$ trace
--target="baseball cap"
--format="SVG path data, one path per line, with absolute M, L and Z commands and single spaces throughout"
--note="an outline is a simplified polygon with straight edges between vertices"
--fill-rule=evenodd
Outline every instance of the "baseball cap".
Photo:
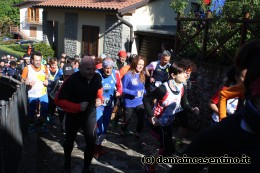
M 120 52 L 119 50 L 118 56 L 121 57 L 127 57 L 127 55 L 126 51 L 122 50 Z
M 74 70 L 71 64 L 67 63 L 65 65 L 64 63 L 63 70 L 63 74 L 66 75 L 70 75 L 74 73 Z

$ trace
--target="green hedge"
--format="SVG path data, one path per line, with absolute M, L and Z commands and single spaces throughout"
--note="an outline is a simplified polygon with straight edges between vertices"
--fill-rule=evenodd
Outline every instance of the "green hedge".
M 227 0 L 223 8 L 221 15 L 217 14 L 213 12 L 210 16 L 216 20 L 211 22 L 209 27 L 207 41 L 207 50 L 206 54 L 217 47 L 221 43 L 224 49 L 221 47 L 215 52 L 211 54 L 211 56 L 204 60 L 209 62 L 226 65 L 233 64 L 236 52 L 240 46 L 241 38 L 240 32 L 238 32 L 231 38 L 223 44 L 221 42 L 228 38 L 231 33 L 235 30 L 241 27 L 241 23 L 230 22 L 229 18 L 230 19 L 243 19 L 246 13 L 249 12 L 249 19 L 260 19 L 260 0 L 256 0 L 251 3 L 259 4 L 259 5 L 248 5 L 247 3 L 252 2 L 249 0 L 239 1 L 229 1 Z M 196 33 L 201 27 L 204 22 L 198 21 L 182 21 L 182 31 L 186 33 L 190 36 L 198 34 L 192 39 L 197 47 L 202 50 L 203 46 L 204 32 L 200 32 L 199 34 Z M 255 38 L 260 38 L 260 23 L 248 23 L 246 28 L 248 28 L 245 41 L 248 41 Z M 182 51 L 178 53 L 178 56 L 183 57 L 190 57 L 198 59 L 201 59 L 201 56 L 198 52 L 196 48 L 189 43 Z M 186 41 L 190 42 L 187 38 L 183 37 L 177 32 L 177 36 L 183 43 Z M 189 15 L 183 16 L 194 18 L 194 14 L 190 13 Z
M 12 49 L 12 47 L 11 49 L 9 45 L 0 45 L 0 54 L 2 55 L 6 54 L 4 55 L 11 55 L 17 58 L 23 57 L 22 56 L 26 53 L 18 51 Z
M 18 45 L 20 44 L 12 44 L 8 45 L 0 45 L 0 54 L 11 55 L 12 55 L 18 58 L 19 56 L 19 58 L 25 54 L 26 53 L 27 53 L 28 44 Z M 50 46 L 43 43 L 38 43 L 33 45 L 34 47 L 34 51 L 40 51 L 43 55 L 44 58 L 47 62 L 47 58 L 49 57 L 53 57 L 54 56 L 54 52 L 52 48 Z
M 15 51 L 24 52 L 22 53 L 27 53 L 28 48 L 28 44 L 21 44 L 23 45 L 17 44 L 10 44 L 12 45 L 8 45 L 7 47 Z
M 40 51 L 42 54 L 45 60 L 47 61 L 48 57 L 54 57 L 54 50 L 48 45 L 44 43 L 40 43 L 38 44 L 34 44 L 34 51 Z

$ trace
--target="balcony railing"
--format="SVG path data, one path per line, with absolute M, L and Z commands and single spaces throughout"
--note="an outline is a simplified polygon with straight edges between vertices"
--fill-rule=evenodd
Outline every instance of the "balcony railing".
M 31 24 L 38 24 L 39 25 L 40 24 L 41 26 L 42 22 L 42 18 L 38 18 L 34 17 L 35 18 L 31 17 L 29 18 L 27 17 L 26 16 L 25 21 L 26 23 Z

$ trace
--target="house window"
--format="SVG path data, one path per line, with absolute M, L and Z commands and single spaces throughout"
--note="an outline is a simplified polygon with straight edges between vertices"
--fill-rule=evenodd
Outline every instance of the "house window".
M 98 51 L 99 33 L 99 27 L 93 26 L 88 26 L 84 25 L 82 28 L 82 50 L 83 54 L 88 55 L 93 55 L 97 56 L 98 55 Z
M 36 37 L 37 35 L 37 27 L 30 27 L 30 37 Z
M 28 8 L 28 22 L 39 22 L 39 8 Z

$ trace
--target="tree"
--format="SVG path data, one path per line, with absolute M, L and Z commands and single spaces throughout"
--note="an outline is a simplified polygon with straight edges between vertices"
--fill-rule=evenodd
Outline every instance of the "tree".
M 184 15 L 184 11 L 188 5 L 189 1 L 190 0 L 172 0 L 171 4 L 170 5 L 173 10 L 175 10 L 176 13 L 178 13 L 178 15 Z
M 3 0 L 5 1 L 0 1 L 0 32 L 5 34 L 7 32 L 10 25 L 19 25 L 20 21 L 19 12 L 19 8 L 15 7 L 12 6 L 16 3 L 22 2 L 24 0 Z

